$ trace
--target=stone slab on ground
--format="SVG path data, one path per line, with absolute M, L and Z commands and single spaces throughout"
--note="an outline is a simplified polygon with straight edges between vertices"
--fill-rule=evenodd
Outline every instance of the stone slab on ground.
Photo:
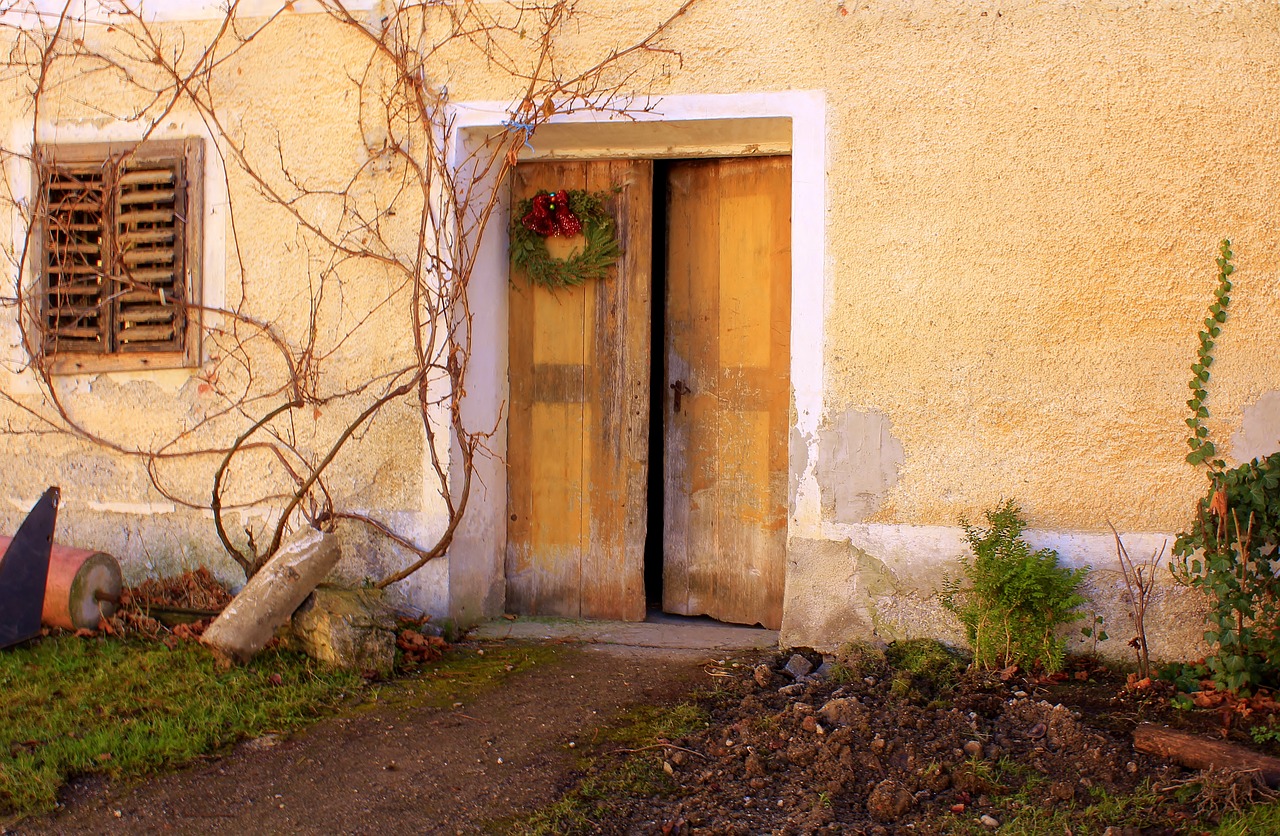
M 290 627 L 290 644 L 318 661 L 328 665 L 358 672 L 370 671 L 385 674 L 391 673 L 395 659 L 395 615 L 381 591 L 374 589 L 348 589 L 321 585 L 309 596 L 292 616 Z
M 337 563 L 341 554 L 338 537 L 307 527 L 291 536 L 258 571 L 204 632 L 199 640 L 227 662 L 246 663 L 268 642 Z
M 709 619 L 655 614 L 644 622 L 627 622 L 540 618 L 495 619 L 473 629 L 469 635 L 476 640 L 501 640 L 508 639 L 534 641 L 551 640 L 574 641 L 635 647 L 734 651 L 751 650 L 775 650 L 779 645 L 779 631 L 716 622 Z

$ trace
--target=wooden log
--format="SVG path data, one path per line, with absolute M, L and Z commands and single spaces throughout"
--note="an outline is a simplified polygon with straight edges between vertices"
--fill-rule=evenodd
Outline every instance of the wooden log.
M 273 636 L 277 628 L 286 622 L 298 607 L 338 562 L 340 551 L 336 536 L 308 528 L 285 543 L 245 586 L 204 633 L 200 640 L 226 662 L 247 663 Z
M 1257 770 L 1265 781 L 1272 787 L 1280 786 L 1280 759 L 1264 755 L 1238 745 L 1215 740 L 1150 724 L 1141 724 L 1133 731 L 1134 747 L 1139 751 L 1170 759 L 1183 766 L 1195 769 L 1225 769 L 1237 771 Z

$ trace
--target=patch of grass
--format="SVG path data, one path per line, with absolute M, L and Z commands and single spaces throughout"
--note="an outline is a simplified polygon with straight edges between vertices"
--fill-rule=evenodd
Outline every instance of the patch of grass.
M 935 679 L 942 677 L 950 677 L 954 679 L 965 668 L 965 663 L 958 653 L 935 639 L 908 639 L 891 643 L 885 652 L 885 658 L 893 667 L 915 674 Z
M 663 757 L 660 749 L 620 757 L 611 752 L 598 757 L 584 759 L 581 765 L 585 775 L 576 786 L 552 804 L 520 820 L 500 823 L 501 832 L 535 836 L 591 832 L 599 822 L 595 819 L 603 803 L 627 796 L 645 797 L 668 794 L 676 789 L 676 784 L 662 767 Z M 693 703 L 684 702 L 669 707 L 641 706 L 626 712 L 617 724 L 603 732 L 601 738 L 608 746 L 624 749 L 639 749 L 682 737 L 706 726 L 708 715 L 705 709 Z
M 260 654 L 250 666 L 223 671 L 204 647 L 185 642 L 170 650 L 161 643 L 61 637 L 45 639 L 0 653 L 0 801 L 0 811 L 25 815 L 53 809 L 60 786 L 75 774 L 102 773 L 116 778 L 139 776 L 171 768 L 244 738 L 296 729 L 361 685 L 358 675 L 320 669 L 301 655 L 271 651 Z
M 1084 806 L 1073 803 L 1049 806 L 1035 801 L 1022 801 L 1021 794 L 1016 798 L 1021 802 L 1017 809 L 996 810 L 993 814 L 1001 823 L 999 834 L 1013 836 L 1060 836 L 1064 833 L 1100 834 L 1109 828 L 1169 826 L 1167 802 L 1146 783 L 1142 783 L 1129 795 L 1111 795 L 1096 787 L 1092 792 L 1092 802 Z M 937 832 L 967 836 L 992 832 L 976 821 L 973 815 L 967 813 L 958 816 L 948 815 L 936 821 Z M 1260 833 L 1272 831 L 1261 829 L 1247 832 Z
M 885 660 L 895 671 L 890 686 L 890 692 L 896 697 L 922 702 L 952 690 L 966 667 L 966 661 L 955 651 L 933 639 L 911 639 L 891 643 L 885 652 Z
M 1218 826 L 1211 832 L 1217 836 L 1253 836 L 1253 834 L 1280 833 L 1280 801 L 1257 805 L 1243 813 L 1232 813 L 1224 815 Z
M 622 747 L 629 748 L 653 744 L 657 739 L 673 740 L 705 727 L 708 720 L 708 713 L 700 706 L 687 701 L 670 707 L 642 706 L 634 708 L 623 714 L 618 724 L 602 733 L 603 739 L 617 744 Z
M 840 646 L 835 655 L 836 660 L 832 666 L 831 678 L 841 684 L 859 680 L 869 675 L 878 674 L 885 663 L 885 651 L 866 642 L 847 642 Z

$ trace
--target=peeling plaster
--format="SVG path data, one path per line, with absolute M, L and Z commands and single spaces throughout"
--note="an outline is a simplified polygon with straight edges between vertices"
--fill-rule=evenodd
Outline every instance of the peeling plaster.
M 797 505 L 797 495 L 802 478 L 809 466 L 810 441 L 798 427 L 793 425 L 789 434 L 789 479 L 788 506 L 792 514 L 796 513 Z
M 825 428 L 819 431 L 819 454 L 817 472 L 821 493 L 823 519 L 846 523 L 864 522 L 878 511 L 888 493 L 898 481 L 898 473 L 905 457 L 902 443 L 892 434 L 891 423 L 886 416 L 873 412 L 848 411 L 841 414 Z
M 962 626 L 942 605 L 938 596 L 944 577 L 960 575 L 959 557 L 966 549 L 960 528 L 890 525 L 856 525 L 845 540 L 793 538 L 790 544 L 781 643 L 785 646 L 807 646 L 828 650 L 855 639 L 879 644 L 915 637 L 931 637 L 959 647 L 966 644 Z M 1087 618 L 1100 614 L 1110 638 L 1096 646 L 1099 654 L 1122 661 L 1133 660 L 1127 641 L 1133 635 L 1127 591 L 1114 556 L 1112 535 L 1032 531 L 1026 536 L 1031 545 L 1058 548 L 1063 566 L 1092 566 L 1081 589 L 1088 601 L 1081 610 Z M 1147 636 L 1154 659 L 1183 660 L 1203 656 L 1206 602 L 1199 592 L 1175 584 L 1161 567 L 1147 610 Z M 1123 537 L 1134 555 L 1162 547 L 1168 538 L 1155 533 L 1125 533 Z M 1077 623 L 1063 628 L 1068 650 L 1084 650 Z
M 1256 401 L 1243 409 L 1241 428 L 1231 436 L 1231 454 L 1238 461 L 1242 463 L 1271 454 L 1280 449 L 1280 391 L 1271 391 L 1264 394 Z
M 904 577 L 882 559 L 847 541 L 793 539 L 790 545 L 781 641 L 784 646 L 809 646 L 828 650 L 848 641 L 869 641 L 883 643 L 911 637 L 930 636 L 956 645 L 963 641 L 958 624 L 939 604 L 930 583 L 920 583 L 911 571 Z

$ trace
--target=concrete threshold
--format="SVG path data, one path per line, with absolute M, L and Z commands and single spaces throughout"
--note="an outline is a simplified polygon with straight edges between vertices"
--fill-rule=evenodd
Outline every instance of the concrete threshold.
M 700 650 L 742 651 L 778 649 L 779 631 L 719 622 L 703 617 L 687 617 L 653 612 L 644 622 L 596 621 L 538 617 L 499 618 L 479 625 L 468 633 L 469 638 L 480 640 L 516 640 L 539 641 L 552 640 L 637 647 Z

